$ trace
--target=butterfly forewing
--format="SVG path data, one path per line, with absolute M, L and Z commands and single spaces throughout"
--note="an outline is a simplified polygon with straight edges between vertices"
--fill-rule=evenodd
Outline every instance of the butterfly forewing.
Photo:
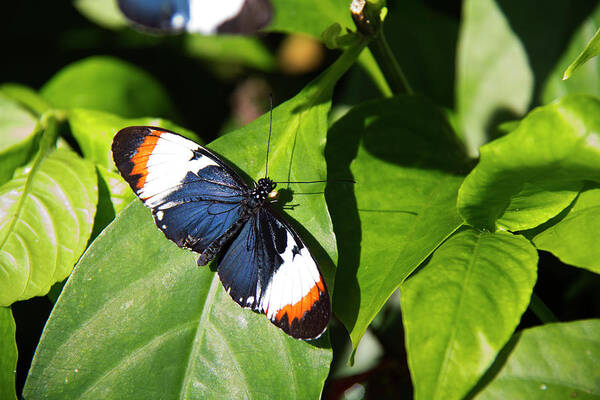
M 121 174 L 145 205 L 151 209 L 156 224 L 168 238 L 178 245 L 200 253 L 198 264 L 203 265 L 220 253 L 218 273 L 225 289 L 239 305 L 267 315 L 271 322 L 295 338 L 312 339 L 321 335 L 329 322 L 330 304 L 327 289 L 316 263 L 304 243 L 290 225 L 272 209 L 267 200 L 268 192 L 274 188 L 272 181 L 263 178 L 251 189 L 236 172 L 211 151 L 173 132 L 154 127 L 135 126 L 123 129 L 115 136 L 112 147 L 115 163 Z

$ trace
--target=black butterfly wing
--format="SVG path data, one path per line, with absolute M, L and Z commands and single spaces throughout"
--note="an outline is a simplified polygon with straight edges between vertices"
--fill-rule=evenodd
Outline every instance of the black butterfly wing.
M 223 285 L 233 299 L 242 306 L 264 314 L 277 326 L 291 336 L 301 339 L 313 339 L 319 337 L 327 326 L 330 316 L 330 303 L 326 285 L 315 261 L 304 243 L 289 224 L 267 205 L 258 209 L 257 213 L 248 220 L 222 257 L 219 264 L 218 273 Z
M 121 174 L 145 205 L 151 209 L 156 224 L 170 240 L 174 241 L 178 246 L 187 248 L 202 254 L 214 242 L 226 233 L 239 220 L 243 210 L 242 202 L 249 189 L 241 177 L 214 154 L 207 149 L 175 133 L 156 127 L 133 126 L 125 128 L 118 132 L 113 140 L 112 148 L 114 161 Z M 212 254 L 201 258 L 203 265 L 212 258 Z

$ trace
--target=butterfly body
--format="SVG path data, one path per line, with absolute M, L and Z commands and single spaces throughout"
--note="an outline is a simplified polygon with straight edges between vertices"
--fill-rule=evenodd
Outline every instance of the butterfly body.
M 232 168 L 213 152 L 173 132 L 154 127 L 128 127 L 118 132 L 113 141 L 112 151 L 116 166 L 138 196 L 151 211 L 156 224 L 166 237 L 180 246 L 199 253 L 198 265 L 206 265 L 214 259 L 218 260 L 217 272 L 225 289 L 239 305 L 264 314 L 277 326 L 293 337 L 304 339 L 314 339 L 324 331 L 329 320 L 330 307 L 327 289 L 317 265 L 305 244 L 290 225 L 271 205 L 275 195 L 276 183 L 266 177 L 249 186 Z

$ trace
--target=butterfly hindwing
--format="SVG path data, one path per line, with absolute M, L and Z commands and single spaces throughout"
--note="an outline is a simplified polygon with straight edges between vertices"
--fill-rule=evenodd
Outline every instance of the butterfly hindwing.
M 186 31 L 206 34 L 223 33 L 252 33 L 266 26 L 271 19 L 273 11 L 269 0 L 220 0 L 216 1 L 200 0 L 118 0 L 119 7 L 125 16 L 139 27 L 157 31 L 173 32 Z
M 240 217 L 243 211 L 242 201 L 249 189 L 240 177 L 209 150 L 175 133 L 160 128 L 135 126 L 126 128 L 118 132 L 114 139 L 112 148 L 114 160 L 121 174 L 147 207 L 151 208 L 156 223 L 166 236 L 181 247 L 186 247 L 202 254 L 207 247 L 225 233 Z
M 242 306 L 267 315 L 271 322 L 295 338 L 310 339 L 318 337 L 325 329 L 329 320 L 330 312 L 329 298 L 325 283 L 316 264 L 307 247 L 288 223 L 276 214 L 269 206 L 260 209 L 245 225 L 224 254 L 219 264 L 218 273 L 225 288 L 236 302 Z

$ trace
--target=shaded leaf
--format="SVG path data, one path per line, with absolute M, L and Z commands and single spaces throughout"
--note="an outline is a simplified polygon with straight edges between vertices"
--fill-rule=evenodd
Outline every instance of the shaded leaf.
M 146 72 L 131 64 L 112 57 L 102 56 L 94 56 L 73 63 L 65 67 L 46 83 L 41 90 L 41 96 L 57 108 L 69 109 L 74 108 L 89 108 L 113 113 L 128 118 L 150 115 L 172 118 L 176 115 L 168 94 L 161 84 Z
M 536 279 L 537 253 L 531 243 L 521 236 L 501 232 L 495 234 L 483 233 L 468 229 L 455 234 L 437 249 L 430 261 L 401 287 L 401 303 L 408 358 L 416 399 L 462 399 L 476 383 L 493 361 L 497 353 L 510 338 L 529 302 Z
M 17 363 L 17 348 L 15 336 L 15 323 L 13 318 L 11 309 L 6 307 L 0 307 L 0 392 L 3 399 L 9 400 L 17 398 L 15 386 L 15 382 Z
M 421 97 L 398 97 L 393 99 L 376 101 L 354 108 L 334 124 L 329 132 L 327 145 L 328 175 L 327 198 L 335 229 L 340 256 L 333 303 L 335 312 L 347 328 L 355 349 L 367 327 L 389 297 L 405 278 L 449 235 L 462 224 L 456 210 L 456 194 L 463 177 L 459 173 L 465 157 L 444 117 L 436 107 Z M 349 185 L 334 181 L 341 178 L 353 178 L 357 184 Z
M 195 141 L 199 141 L 198 136 L 192 132 L 181 127 L 165 119 L 145 117 L 141 118 L 129 119 L 123 118 L 116 115 L 101 111 L 84 109 L 74 109 L 69 113 L 68 118 L 72 133 L 78 143 L 85 158 L 93 161 L 98 164 L 110 169 L 115 170 L 114 162 L 112 157 L 111 146 L 114 135 L 120 130 L 128 126 L 141 125 L 158 126 L 175 131 Z
M 119 174 L 100 165 L 97 165 L 96 168 L 107 189 L 110 196 L 111 203 L 114 208 L 114 213 L 117 214 L 125 208 L 130 202 L 136 198 L 135 195 L 129 186 Z
M 27 162 L 32 155 L 35 147 L 38 130 L 37 125 L 37 120 L 34 116 L 12 100 L 0 93 L 0 184 L 4 183 L 10 179 L 17 168 Z
M 581 94 L 592 94 L 600 97 L 600 64 L 597 59 L 592 60 L 588 60 L 584 63 L 578 64 L 576 73 L 567 80 L 563 79 L 566 73 L 565 70 L 575 65 L 575 59 L 589 40 L 593 37 L 600 23 L 600 5 L 581 25 L 577 31 L 573 34 L 566 49 L 560 58 L 545 82 L 542 94 L 542 103 L 547 104 L 568 94 L 580 93 Z
M 515 337 L 508 349 L 508 358 L 503 365 L 495 365 L 493 369 L 499 372 L 482 392 L 477 395 L 475 399 L 506 399 L 517 398 L 540 399 L 600 399 L 600 320 L 593 319 L 570 322 L 549 324 L 525 330 Z
M 0 305 L 7 306 L 16 301 L 46 294 L 53 283 L 63 280 L 70 273 L 75 263 L 83 251 L 91 232 L 97 199 L 96 175 L 92 164 L 80 158 L 73 152 L 62 148 L 48 153 L 40 153 L 31 167 L 26 168 L 17 176 L 0 187 L 0 268 L 4 276 L 0 283 Z
M 531 238 L 538 249 L 549 251 L 565 263 L 588 269 L 593 272 L 600 273 L 600 249 L 598 245 L 597 235 L 600 230 L 600 189 L 596 187 L 582 192 L 571 207 L 562 215 L 537 229 L 538 233 Z
M 459 132 L 463 137 L 470 154 L 474 156 L 478 154 L 479 147 L 491 139 L 490 128 L 502 121 L 523 115 L 527 110 L 532 96 L 534 81 L 523 45 L 512 30 L 505 16 L 494 0 L 466 0 L 463 5 L 463 15 L 459 35 L 456 70 L 456 104 L 458 116 Z
M 459 211 L 467 223 L 479 228 L 493 231 L 497 228 L 512 230 L 530 229 L 555 216 L 572 202 L 583 185 L 584 180 L 600 180 L 600 101 L 592 97 L 571 95 L 556 103 L 535 109 L 523 120 L 513 132 L 482 147 L 480 162 L 465 180 L 459 192 L 458 203 Z

